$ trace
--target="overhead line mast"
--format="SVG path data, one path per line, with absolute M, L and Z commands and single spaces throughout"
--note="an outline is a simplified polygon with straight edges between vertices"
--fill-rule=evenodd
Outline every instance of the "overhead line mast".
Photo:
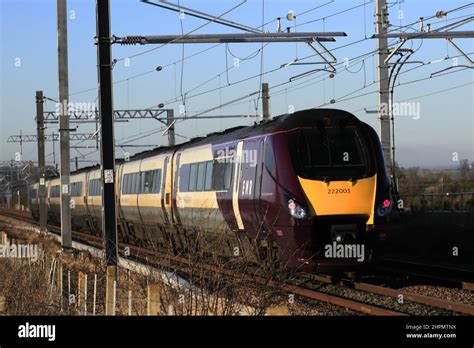
M 60 192 L 61 202 L 60 208 L 61 214 L 61 224 L 62 250 L 68 252 L 72 252 L 71 219 L 70 196 L 69 190 L 70 178 L 70 164 L 69 117 L 68 113 L 69 95 L 68 70 L 67 21 L 67 5 L 66 0 L 57 0 L 57 14 L 58 36 L 58 66 L 60 114 L 59 119 L 60 145 L 60 172 L 61 188 Z

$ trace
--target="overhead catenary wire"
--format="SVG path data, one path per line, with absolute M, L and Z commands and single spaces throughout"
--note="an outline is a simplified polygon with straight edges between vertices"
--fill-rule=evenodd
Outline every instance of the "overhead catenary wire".
M 342 102 L 348 100 L 360 97 L 371 94 L 376 93 L 376 91 L 374 91 L 360 95 L 348 98 L 351 95 L 365 88 L 370 86 L 369 84 L 368 86 L 358 89 L 347 94 L 340 98 L 343 98 L 337 101 Z M 419 79 L 407 82 L 406 84 L 417 82 L 422 80 L 426 80 L 428 78 L 422 78 L 424 79 Z M 419 66 L 412 69 L 410 69 L 404 72 L 402 72 L 402 74 L 421 67 L 421 66 Z M 231 104 L 235 105 L 236 100 L 226 104 L 231 105 Z M 361 55 L 363 57 L 373 53 L 371 52 L 365 54 Z M 96 151 L 92 151 L 91 153 L 84 155 L 87 156 L 94 153 Z M 428 65 L 432 62 L 428 62 L 422 66 Z M 285 89 L 285 93 L 286 93 L 288 89 L 286 87 Z M 244 102 L 240 102 L 239 104 L 243 103 L 247 103 L 245 101 Z M 446 74 L 442 74 L 437 77 L 442 76 Z M 289 82 L 285 82 L 281 85 L 288 83 Z M 474 53 L 468 53 L 469 55 Z M 240 100 L 243 98 L 237 98 Z M 375 83 L 375 82 L 371 84 L 371 85 Z M 341 64 L 343 63 L 338 63 Z M 453 73 L 455 72 L 450 72 Z
M 117 61 L 121 61 L 129 58 L 134 58 L 148 53 L 158 49 L 170 43 L 167 43 L 152 49 L 146 50 L 137 54 L 126 57 L 118 58 Z M 223 44 L 219 43 L 192 54 L 184 58 L 185 60 L 189 59 L 213 49 Z M 322 7 L 332 3 L 334 0 L 328 2 L 321 5 L 316 6 L 305 11 L 298 16 L 300 17 L 307 14 L 314 10 Z M 144 76 L 148 74 L 156 72 L 156 68 L 153 68 L 144 72 L 128 78 L 130 80 Z M 97 90 L 97 87 L 93 87 L 76 92 L 72 93 L 69 96 L 73 96 Z M 164 68 L 171 66 L 176 63 L 180 63 L 181 59 L 161 66 Z M 263 27 L 278 20 L 275 18 L 264 23 Z M 185 36 L 190 34 L 202 28 L 203 27 L 198 27 L 189 32 Z M 114 84 L 125 82 L 128 79 L 122 79 L 114 82 Z M 235 8 L 233 8 L 227 11 L 231 11 Z M 226 14 L 222 14 L 220 17 L 224 16 Z M 263 28 L 261 26 L 257 28 Z M 210 24 L 209 22 L 205 25 Z
M 421 95 L 399 100 L 399 102 L 405 102 L 413 100 L 417 100 L 422 98 L 448 92 L 454 90 L 472 85 L 474 85 L 474 80 L 473 82 L 469 82 L 465 83 L 455 86 L 436 91 Z M 355 113 L 360 112 L 366 110 L 365 106 L 364 108 L 362 108 L 350 111 L 351 113 Z
M 401 83 L 397 86 L 402 86 L 427 80 L 437 78 L 443 76 L 460 72 L 469 68 L 464 68 L 459 70 L 446 73 L 430 77 L 421 78 L 402 83 Z M 378 93 L 378 91 L 373 91 L 369 92 L 351 97 L 347 97 L 352 94 L 354 93 L 352 92 L 343 96 L 342 99 L 338 99 L 338 102 L 341 102 L 350 100 L 365 96 L 376 93 Z M 318 106 L 319 107 L 323 107 L 329 105 L 329 103 L 324 103 Z
M 115 81 L 114 84 L 118 84 L 130 80 L 137 78 L 156 72 L 156 68 L 153 68 L 142 73 L 132 76 L 128 78 Z M 197 56 L 215 48 L 223 44 L 219 43 L 192 54 L 184 58 L 185 60 L 193 58 Z M 450 13 L 462 10 L 469 7 L 474 6 L 474 2 L 466 5 L 462 6 L 446 11 L 446 13 Z M 97 87 L 93 87 L 87 89 L 76 92 L 70 94 L 70 96 L 73 96 L 97 90 Z M 323 17 L 326 18 L 341 14 L 357 8 L 361 7 L 361 5 L 357 5 L 359 6 L 349 8 L 343 11 Z M 180 59 L 161 66 L 164 68 L 171 66 L 182 61 Z M 418 23 L 417 20 L 402 27 L 408 27 Z M 469 14 L 465 16 L 461 16 L 449 19 L 452 21 L 453 20 L 470 16 Z M 312 54 L 303 58 L 298 59 L 301 61 L 312 57 Z M 427 20 L 436 17 L 436 15 L 431 15 L 433 16 L 423 17 Z M 386 31 L 389 33 L 395 31 L 401 27 L 396 26 L 394 26 L 398 28 Z M 265 23 L 266 25 L 277 20 L 276 18 Z M 305 11 L 298 16 L 300 17 L 305 14 L 311 11 Z M 370 38 L 364 38 L 358 42 L 362 42 Z M 371 0 L 363 3 L 368 4 L 374 0 Z M 151 50 L 146 50 L 148 51 L 142 52 L 142 54 L 148 53 Z M 327 5 L 333 2 L 333 1 L 320 5 Z M 439 21 L 432 23 L 434 24 L 446 21 L 442 20 L 444 21 Z M 133 59 L 134 55 L 127 57 Z M 317 6 L 312 9 L 318 8 L 320 6 Z M 127 58 L 126 57 L 119 59 L 121 60 Z M 301 22 L 298 26 L 302 25 Z
M 291 83 L 291 81 L 286 81 L 276 85 L 271 89 L 275 92 L 270 93 L 271 97 L 274 97 L 283 93 L 287 94 L 289 92 L 308 87 L 308 86 L 316 84 L 328 79 L 330 78 L 326 76 L 317 76 L 309 80 L 301 82 L 297 84 L 290 88 L 286 87 L 278 91 L 278 87 L 281 87 Z M 362 87 L 354 90 L 341 97 L 342 98 L 346 98 L 358 92 L 374 85 L 379 81 L 374 80 L 372 83 L 366 84 Z M 226 105 L 220 107 L 235 106 L 246 102 L 235 103 L 247 98 L 246 96 L 235 99 L 231 102 L 227 102 Z M 431 63 L 426 63 L 426 64 L 418 66 L 400 73 L 401 75 L 430 64 Z M 350 59 L 355 60 L 362 57 L 370 57 L 374 52 L 369 52 L 356 57 Z M 363 96 L 371 94 L 376 93 L 376 91 L 360 95 Z M 343 64 L 343 62 L 335 64 L 338 65 Z M 340 100 L 336 99 L 336 102 L 345 100 Z M 469 55 L 474 54 L 473 52 L 467 54 Z M 325 103 L 324 106 L 331 103 Z M 295 88 L 299 86 L 303 87 Z M 457 56 L 460 57 L 461 55 Z
M 281 68 L 277 68 L 261 73 L 263 74 L 258 74 L 239 80 L 227 85 L 228 86 L 222 86 L 218 88 L 221 88 L 226 88 L 231 86 L 237 84 L 251 80 L 251 79 L 259 77 L 263 75 L 269 74 L 279 70 L 284 67 L 279 67 Z M 330 51 L 334 51 L 357 44 L 370 39 L 371 38 L 362 38 L 362 39 L 334 48 Z M 213 88 L 193 95 L 186 95 L 189 99 L 201 96 L 218 90 L 217 88 Z M 171 104 L 176 102 L 177 100 L 175 97 L 164 102 L 165 105 Z M 298 61 L 302 61 L 313 57 L 313 55 L 309 55 L 302 58 L 298 59 Z M 405 26 L 408 28 L 417 22 L 413 22 Z M 378 50 L 374 50 L 369 53 L 375 53 Z M 156 107 L 153 106 L 149 108 Z
M 188 57 L 181 57 L 181 61 L 184 59 L 182 58 L 186 59 Z M 369 3 L 372 1 L 366 2 L 364 0 L 364 4 Z M 219 43 L 218 45 L 214 45 L 213 47 L 219 46 Z M 365 61 L 363 60 L 362 60 L 362 63 L 363 65 Z M 123 81 L 127 81 L 130 79 L 126 79 Z M 286 93 L 288 90 L 289 89 L 285 89 Z M 303 58 L 301 59 L 299 60 L 301 60 L 305 59 Z M 350 71 L 348 70 L 348 72 L 352 72 Z M 217 75 L 217 76 L 221 76 L 219 75 L 221 74 Z M 362 67 L 362 66 L 361 64 L 361 69 Z M 222 87 L 224 86 L 219 86 Z M 362 41 L 364 41 L 363 39 Z M 171 64 L 173 64 L 172 62 Z M 415 68 L 417 68 L 416 66 Z M 221 102 L 220 104 L 222 104 Z M 154 69 L 153 70 L 154 72 Z M 286 82 L 285 83 L 286 85 Z
M 130 56 L 126 57 L 118 58 L 117 61 L 121 61 L 126 59 L 129 58 L 134 58 L 162 48 L 177 40 L 181 38 L 184 38 L 189 35 L 216 21 L 216 19 L 222 18 L 224 16 L 246 3 L 246 0 L 242 0 L 241 2 L 222 13 L 214 18 L 209 19 L 208 21 L 201 25 L 180 36 L 174 40 L 171 41 L 167 43 L 162 44 L 158 46 Z

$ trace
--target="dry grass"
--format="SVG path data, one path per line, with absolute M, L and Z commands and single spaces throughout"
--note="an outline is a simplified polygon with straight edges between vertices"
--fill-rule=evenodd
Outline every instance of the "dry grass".
M 155 266 L 166 272 L 150 272 L 143 275 L 119 268 L 117 276 L 116 295 L 116 315 L 129 315 L 129 295 L 132 294 L 131 315 L 147 315 L 147 285 L 159 283 L 161 308 L 160 315 L 264 315 L 270 306 L 288 307 L 288 294 L 281 290 L 236 279 L 225 275 L 230 268 L 242 274 L 258 274 L 262 279 L 285 281 L 290 275 L 284 272 L 284 267 L 274 267 L 270 264 L 263 267 L 258 267 L 240 255 L 233 257 L 227 257 L 203 251 L 201 247 L 204 243 L 217 246 L 227 244 L 227 248 L 232 248 L 228 241 L 219 236 L 210 241 L 206 236 L 209 231 L 197 230 L 190 248 L 180 251 L 179 256 L 188 260 L 190 264 L 183 266 L 162 259 L 148 260 Z M 80 313 L 78 302 L 78 278 L 79 272 L 87 273 L 87 314 L 91 315 L 93 310 L 94 278 L 97 276 L 95 310 L 96 315 L 103 315 L 105 310 L 105 272 L 100 260 L 92 257 L 84 252 L 68 255 L 57 253 L 61 246 L 54 239 L 40 236 L 32 231 L 25 231 L 24 226 L 12 227 L 2 228 L 8 231 L 9 238 L 14 238 L 22 243 L 39 244 L 42 251 L 37 262 L 33 263 L 25 260 L 11 259 L 0 260 L 0 294 L 6 298 L 7 308 L 6 315 L 76 315 Z M 61 294 L 59 271 L 60 265 L 63 270 L 63 288 Z M 202 264 L 212 264 L 215 271 L 209 272 Z M 74 295 L 71 302 L 67 301 L 70 295 Z

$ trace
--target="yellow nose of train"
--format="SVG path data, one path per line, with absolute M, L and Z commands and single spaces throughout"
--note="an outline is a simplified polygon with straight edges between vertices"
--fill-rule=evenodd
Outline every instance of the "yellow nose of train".
M 318 180 L 311 180 L 298 177 L 299 181 L 311 210 L 312 216 L 349 215 L 368 215 L 367 224 L 374 224 L 374 210 L 376 190 L 377 174 L 371 177 L 352 181 L 334 181 L 326 182 Z

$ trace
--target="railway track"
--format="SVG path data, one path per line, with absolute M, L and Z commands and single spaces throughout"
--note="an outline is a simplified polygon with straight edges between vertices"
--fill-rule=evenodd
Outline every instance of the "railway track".
M 402 290 L 360 281 L 354 281 L 329 275 L 321 275 L 305 274 L 304 277 L 325 284 L 335 284 L 356 290 L 371 293 L 377 295 L 393 298 L 397 302 L 403 299 L 403 303 L 407 302 L 415 303 L 421 305 L 469 315 L 474 315 L 474 306 L 467 304 L 445 300 L 440 298 L 422 295 Z
M 223 275 L 238 281 L 247 281 L 274 289 L 278 289 L 310 300 L 320 301 L 369 315 L 386 316 L 403 316 L 413 314 L 410 310 L 406 311 L 403 307 L 396 304 L 401 294 L 405 300 L 418 306 L 439 310 L 439 314 L 448 314 L 452 312 L 474 315 L 474 306 L 406 292 L 394 289 L 361 282 L 354 282 L 326 275 L 303 274 L 302 277 L 290 282 L 283 282 L 272 280 L 259 276 L 247 274 L 201 262 L 200 267 L 207 272 L 213 273 L 218 272 Z M 120 243 L 120 250 L 125 250 L 126 246 L 130 251 L 130 255 L 126 258 L 145 263 L 150 266 L 150 260 L 165 260 L 170 263 L 166 265 L 183 271 L 183 267 L 190 267 L 192 261 L 186 258 L 143 248 L 137 246 Z M 100 249 L 102 245 L 102 238 L 73 230 L 73 238 L 82 243 Z M 0 209 L 0 214 L 35 225 L 40 225 L 26 212 L 21 212 L 9 209 Z M 379 301 L 386 304 L 371 303 L 353 297 L 356 292 L 363 293 L 365 297 L 375 297 L 383 300 Z M 56 226 L 48 226 L 48 230 L 56 234 L 60 234 L 60 228 Z M 321 289 L 321 284 L 332 285 L 333 289 Z M 348 294 L 347 290 L 354 292 Z
M 443 283 L 466 290 L 474 291 L 474 271 L 466 269 L 439 265 L 435 265 L 408 260 L 404 260 L 392 258 L 381 258 L 375 268 L 376 271 L 380 271 L 386 273 L 396 274 L 419 279 L 433 280 L 438 282 Z

